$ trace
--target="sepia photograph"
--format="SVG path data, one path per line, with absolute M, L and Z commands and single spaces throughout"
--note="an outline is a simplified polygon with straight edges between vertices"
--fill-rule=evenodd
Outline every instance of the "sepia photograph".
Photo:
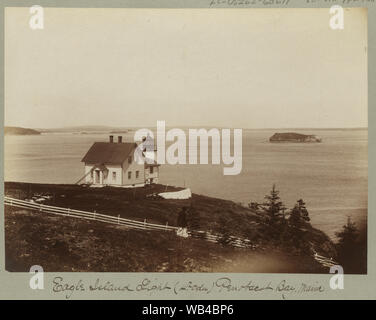
M 367 8 L 301 8 L 223 9 L 59 8 L 34 6 L 30 7 L 6 7 L 4 13 L 4 202 L 5 267 L 8 272 L 29 272 L 31 266 L 39 265 L 47 272 L 157 272 L 327 274 L 332 266 L 340 266 L 345 274 L 367 274 L 368 150 L 368 39 Z

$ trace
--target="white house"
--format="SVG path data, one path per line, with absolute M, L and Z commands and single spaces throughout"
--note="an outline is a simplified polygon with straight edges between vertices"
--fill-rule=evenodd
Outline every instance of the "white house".
M 156 163 L 148 164 L 145 160 L 145 164 L 138 164 L 134 158 L 134 152 L 137 147 L 137 143 L 128 143 L 122 142 L 122 137 L 119 135 L 117 144 L 113 140 L 113 136 L 110 136 L 109 142 L 95 142 L 88 151 L 81 161 L 84 162 L 85 170 L 85 175 L 78 181 L 95 186 L 117 186 L 130 187 L 143 186 L 146 184 L 158 183 L 159 175 L 159 165 Z

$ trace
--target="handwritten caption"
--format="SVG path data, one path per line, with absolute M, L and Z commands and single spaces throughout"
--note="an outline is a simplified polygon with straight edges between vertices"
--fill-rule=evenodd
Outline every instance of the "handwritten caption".
M 272 293 L 279 294 L 281 298 L 287 298 L 288 295 L 294 294 L 301 295 L 309 293 L 320 293 L 325 292 L 325 287 L 317 282 L 311 284 L 302 282 L 297 284 L 290 283 L 286 280 L 278 281 L 274 283 L 271 281 L 263 283 L 259 283 L 253 280 L 248 280 L 243 283 L 234 282 L 230 277 L 222 277 L 217 279 L 209 284 L 201 283 L 196 283 L 193 281 L 180 281 L 172 282 L 168 281 L 162 282 L 155 279 L 144 278 L 139 282 L 135 284 L 118 282 L 118 283 L 98 278 L 91 282 L 86 281 L 81 279 L 77 281 L 66 281 L 62 276 L 58 276 L 52 279 L 52 292 L 55 294 L 63 294 L 67 300 L 76 295 L 87 293 L 107 293 L 118 294 L 116 293 L 145 294 L 152 295 L 164 292 L 175 295 L 187 293 L 195 293 L 206 294 L 221 293 L 232 294 L 248 292 L 253 294 L 262 293 Z

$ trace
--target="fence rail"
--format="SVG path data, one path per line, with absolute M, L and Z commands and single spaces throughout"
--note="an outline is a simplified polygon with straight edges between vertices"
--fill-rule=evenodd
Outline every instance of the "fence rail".
M 339 263 L 330 258 L 325 257 L 316 253 L 314 255 L 315 260 L 324 266 L 329 268 L 335 265 L 339 265 L 337 264 Z
M 23 200 L 16 199 L 8 197 L 4 197 L 4 203 L 9 206 L 21 208 L 63 216 L 89 220 L 101 221 L 102 222 L 126 226 L 130 228 L 146 230 L 174 231 L 175 231 L 179 228 L 172 226 L 149 223 L 145 221 L 140 221 L 123 218 L 118 216 L 114 216 L 106 215 L 94 212 L 90 212 L 61 207 L 57 207 L 41 204 L 34 203 Z

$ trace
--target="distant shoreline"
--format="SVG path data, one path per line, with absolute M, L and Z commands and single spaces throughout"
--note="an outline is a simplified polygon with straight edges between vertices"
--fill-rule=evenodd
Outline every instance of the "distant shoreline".
M 4 135 L 40 135 L 41 133 L 41 132 L 34 129 L 29 128 L 17 127 L 6 127 L 8 126 L 4 127 Z

